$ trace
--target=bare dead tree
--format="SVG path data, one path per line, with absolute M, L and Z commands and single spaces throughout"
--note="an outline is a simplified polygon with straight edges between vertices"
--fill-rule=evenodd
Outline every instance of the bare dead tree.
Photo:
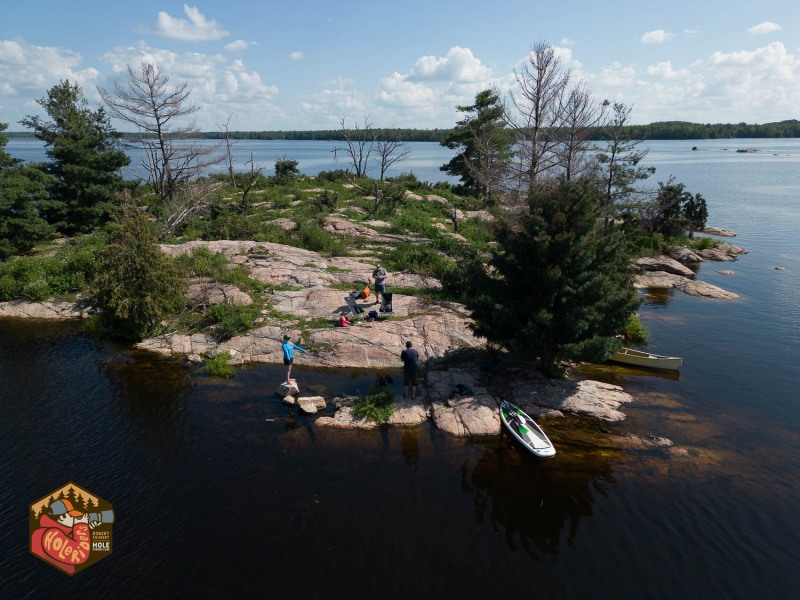
M 369 119 L 369 115 L 364 116 L 364 123 L 362 128 L 357 122 L 352 130 L 346 127 L 346 122 L 344 116 L 340 121 L 345 148 L 341 148 L 337 147 L 333 149 L 334 159 L 338 159 L 340 153 L 347 156 L 349 163 L 353 166 L 355 177 L 365 177 L 368 164 L 376 142 L 376 137 Z
M 163 224 L 161 234 L 162 238 L 170 237 L 191 215 L 204 213 L 217 193 L 225 185 L 220 181 L 211 181 L 207 179 L 191 180 L 183 180 L 177 188 L 173 198 L 167 200 L 163 206 Z
M 171 205 L 176 201 L 180 185 L 198 176 L 207 168 L 222 161 L 224 157 L 216 155 L 217 147 L 203 145 L 192 139 L 199 131 L 195 124 L 179 127 L 174 127 L 174 120 L 189 116 L 200 108 L 188 100 L 192 89 L 185 83 L 170 89 L 169 79 L 155 64 L 143 60 L 138 69 L 128 66 L 125 83 L 115 81 L 113 93 L 98 87 L 98 91 L 109 110 L 111 116 L 133 125 L 143 134 L 139 142 L 144 149 L 146 158 L 142 163 L 149 175 L 149 181 L 164 205 Z
M 384 180 L 386 171 L 393 165 L 406 159 L 410 151 L 404 142 L 395 140 L 386 140 L 377 142 L 376 151 L 376 162 L 378 162 L 380 167 L 380 181 Z
M 516 133 L 517 141 L 516 182 L 521 191 L 528 192 L 544 174 L 552 173 L 557 164 L 556 147 L 558 143 L 556 132 L 563 122 L 563 99 L 570 77 L 569 70 L 563 71 L 553 48 L 545 42 L 539 42 L 534 46 L 521 70 L 515 71 L 516 91 L 510 93 L 512 110 L 505 110 L 509 125 Z
M 240 179 L 242 190 L 242 197 L 240 201 L 239 208 L 240 212 L 244 213 L 249 206 L 249 202 L 248 198 L 251 190 L 260 179 L 263 167 L 254 163 L 254 159 L 251 151 L 251 158 L 246 164 L 250 164 L 250 173 L 239 177 Z
M 598 104 L 594 101 L 586 83 L 581 81 L 567 93 L 562 109 L 563 115 L 558 133 L 559 144 L 556 151 L 559 163 L 567 180 L 579 177 L 592 169 L 593 162 L 588 152 L 592 149 L 591 136 L 595 131 L 605 120 L 606 103 Z
M 230 138 L 229 129 L 229 123 L 232 115 L 229 115 L 228 118 L 224 124 L 217 125 L 222 129 L 224 137 L 224 141 L 226 152 L 226 158 L 228 174 L 233 188 L 236 189 L 237 185 L 234 168 L 233 151 L 233 143 Z

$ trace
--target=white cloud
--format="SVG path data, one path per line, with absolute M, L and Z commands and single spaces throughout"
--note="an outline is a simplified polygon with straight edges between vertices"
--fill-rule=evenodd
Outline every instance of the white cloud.
M 397 106 L 418 106 L 435 103 L 437 96 L 435 90 L 423 84 L 415 82 L 408 77 L 395 72 L 391 76 L 383 78 L 380 82 L 380 90 L 378 93 L 378 97 L 382 103 Z
M 259 127 L 266 126 L 264 114 L 278 112 L 272 108 L 270 103 L 279 93 L 279 87 L 264 82 L 257 71 L 248 68 L 242 59 L 238 58 L 228 62 L 224 55 L 191 52 L 177 53 L 168 50 L 149 47 L 143 41 L 136 46 L 116 47 L 102 56 L 101 60 L 110 65 L 111 74 L 103 84 L 106 89 L 113 89 L 111 78 L 125 85 L 127 66 L 131 65 L 135 70 L 144 60 L 156 64 L 170 79 L 170 88 L 186 82 L 192 89 L 190 101 L 202 108 L 196 115 L 199 127 L 205 130 L 213 130 L 216 123 L 225 122 L 231 114 L 242 123 L 238 125 L 232 122 L 231 127 L 247 129 L 259 122 Z
M 188 20 L 173 17 L 163 11 L 159 12 L 156 26 L 152 33 L 166 38 L 184 41 L 208 41 L 221 39 L 230 35 L 214 20 L 209 20 L 195 7 L 184 4 L 183 8 Z
M 666 32 L 665 30 L 655 30 L 643 34 L 640 40 L 642 44 L 660 44 L 665 43 L 675 38 L 675 34 Z
M 259 44 L 257 42 L 242 40 L 236 40 L 233 42 L 229 43 L 224 46 L 224 51 L 230 53 L 241 51 L 246 49 L 251 46 L 255 46 Z
M 303 52 L 299 51 L 295 51 L 295 52 L 290 53 L 289 58 L 294 61 L 298 61 L 303 60 L 304 56 Z
M 61 80 L 68 80 L 81 86 L 88 97 L 92 97 L 94 80 L 98 77 L 98 71 L 92 67 L 77 71 L 82 62 L 81 55 L 73 51 L 50 47 L 31 45 L 9 40 L 0 40 L 0 81 L 2 81 L 2 94 L 20 96 L 25 98 L 42 97 L 48 88 L 56 84 Z
M 777 31 L 781 31 L 782 27 L 775 23 L 767 21 L 754 26 L 747 29 L 746 32 L 751 35 L 761 35 Z
M 690 29 L 685 29 L 684 28 L 683 33 L 688 36 L 692 36 L 696 35 L 700 33 L 698 30 Z
M 671 61 L 667 61 L 656 64 L 656 66 L 649 66 L 647 69 L 647 73 L 655 78 L 664 79 L 681 79 L 689 76 L 689 71 L 684 69 L 676 71 L 673 69 Z
M 410 80 L 465 82 L 473 82 L 487 80 L 492 77 L 491 69 L 481 64 L 480 60 L 473 55 L 469 48 L 452 47 L 445 57 L 425 56 L 417 60 L 408 76 Z

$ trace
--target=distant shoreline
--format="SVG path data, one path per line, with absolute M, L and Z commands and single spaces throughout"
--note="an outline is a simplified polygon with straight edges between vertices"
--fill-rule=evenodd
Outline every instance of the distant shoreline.
M 775 139 L 800 138 L 800 120 L 795 119 L 762 124 L 731 123 L 719 124 L 702 124 L 680 121 L 657 122 L 643 125 L 634 125 L 624 128 L 624 132 L 628 137 L 638 140 L 698 140 L 721 139 Z M 227 139 L 272 140 L 333 141 L 342 141 L 342 129 L 333 130 L 282 130 L 260 131 L 227 131 Z M 443 129 L 385 128 L 373 127 L 370 132 L 375 135 L 376 141 L 431 142 L 441 143 L 452 134 L 453 128 Z M 194 139 L 226 139 L 226 133 L 221 131 L 197 132 Z M 33 132 L 23 131 L 7 131 L 2 134 L 12 138 L 34 138 Z M 606 139 L 602 129 L 597 129 L 591 139 L 598 141 Z M 123 138 L 130 139 L 137 137 L 136 132 L 120 132 Z

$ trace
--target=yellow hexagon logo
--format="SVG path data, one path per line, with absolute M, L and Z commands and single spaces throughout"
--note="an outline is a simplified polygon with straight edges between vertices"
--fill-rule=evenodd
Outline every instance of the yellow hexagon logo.
M 88 491 L 70 482 L 30 505 L 29 510 L 29 525 L 30 553 L 69 575 L 74 575 L 111 554 L 112 548 L 112 527 L 115 518 L 112 505 Z

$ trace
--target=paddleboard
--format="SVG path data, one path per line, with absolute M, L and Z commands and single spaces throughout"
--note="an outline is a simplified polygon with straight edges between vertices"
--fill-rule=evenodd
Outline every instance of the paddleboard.
M 556 451 L 552 443 L 545 433 L 531 417 L 520 408 L 510 402 L 503 400 L 500 406 L 500 413 L 501 421 L 511 434 L 535 456 L 539 458 L 549 458 L 554 456 Z

